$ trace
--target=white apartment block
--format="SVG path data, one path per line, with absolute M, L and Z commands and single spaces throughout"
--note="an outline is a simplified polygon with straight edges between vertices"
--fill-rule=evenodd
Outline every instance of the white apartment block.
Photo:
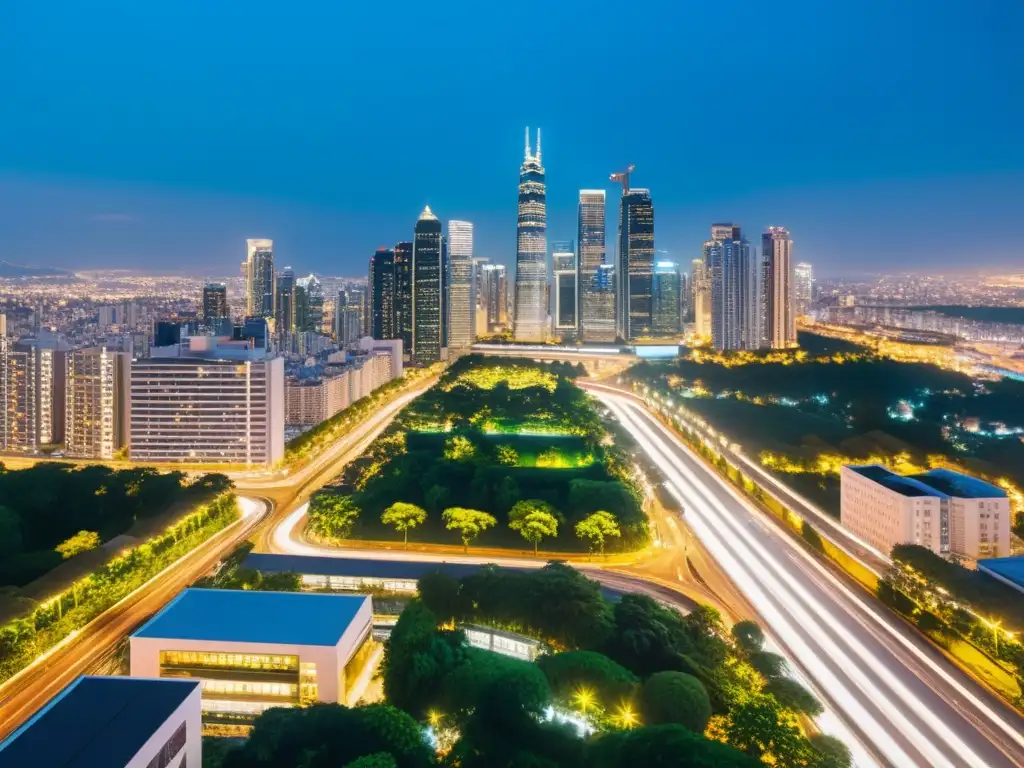
M 210 337 L 191 337 L 188 350 L 154 348 L 152 358 L 134 361 L 131 366 L 130 385 L 130 458 L 134 461 L 271 466 L 284 457 L 284 367 L 282 357 L 266 358 L 261 350 L 248 348 L 245 344 L 218 341 Z
M 364 347 L 369 354 L 358 356 L 344 367 L 328 366 L 323 377 L 308 381 L 289 378 L 285 385 L 286 404 L 285 423 L 289 425 L 301 425 L 314 426 L 330 418 L 393 379 L 402 374 L 402 345 L 400 340 L 377 342 L 367 338 L 361 341 L 361 345 L 372 342 Z
M 126 444 L 127 434 L 128 369 L 129 359 L 128 354 L 103 347 L 97 347 L 70 352 L 67 357 L 65 436 L 66 453 L 69 457 L 111 459 Z
M 974 559 L 994 558 L 1010 554 L 1011 511 L 1007 493 L 998 487 L 973 477 L 944 469 L 938 469 L 912 476 L 901 476 L 879 465 L 845 466 L 841 469 L 841 523 L 886 554 L 897 544 L 917 544 L 940 554 L 952 553 Z

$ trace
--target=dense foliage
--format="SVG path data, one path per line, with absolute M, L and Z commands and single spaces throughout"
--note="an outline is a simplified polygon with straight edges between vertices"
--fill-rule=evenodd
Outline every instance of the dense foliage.
M 14 620 L 0 627 L 0 682 L 10 677 L 39 655 L 90 621 L 139 587 L 169 565 L 192 550 L 215 533 L 237 519 L 237 504 L 233 493 L 223 493 L 217 498 L 185 517 L 162 533 L 118 556 L 34 611 L 26 618 Z
M 346 470 L 336 489 L 318 494 L 310 508 L 310 533 L 326 538 L 410 539 L 452 543 L 463 540 L 462 528 L 449 525 L 448 509 L 474 510 L 492 516 L 497 522 L 471 537 L 477 545 L 542 548 L 552 551 L 580 551 L 591 547 L 592 540 L 577 533 L 576 524 L 599 510 L 612 515 L 620 536 L 608 535 L 604 542 L 608 550 L 632 550 L 648 542 L 647 522 L 642 510 L 642 496 L 619 450 L 604 442 L 605 432 L 588 396 L 570 380 L 579 372 L 575 366 L 524 361 L 509 362 L 470 356 L 459 359 L 433 388 L 407 406 L 385 432 Z M 396 518 L 387 512 L 402 504 L 421 508 L 427 516 L 408 528 L 396 527 Z M 531 516 L 522 509 L 526 502 L 536 514 Z
M 137 521 L 158 517 L 176 502 L 200 503 L 212 498 L 230 486 L 228 479 L 220 474 L 207 475 L 190 484 L 183 472 L 161 473 L 151 467 L 117 470 L 98 465 L 78 467 L 60 463 L 41 463 L 23 470 L 6 470 L 0 463 L 0 585 L 24 585 L 56 566 L 65 558 L 94 547 L 128 530 Z

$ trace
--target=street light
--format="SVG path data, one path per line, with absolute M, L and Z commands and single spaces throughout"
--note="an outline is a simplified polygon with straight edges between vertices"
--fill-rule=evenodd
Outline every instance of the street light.
M 982 617 L 979 617 L 983 624 L 992 629 L 996 656 L 999 654 L 998 645 L 999 630 L 1001 626 L 1001 621 L 989 620 Z

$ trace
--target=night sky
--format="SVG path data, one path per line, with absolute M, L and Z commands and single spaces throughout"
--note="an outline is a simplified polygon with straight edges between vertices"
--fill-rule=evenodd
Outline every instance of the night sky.
M 790 227 L 799 259 L 812 261 L 823 275 L 877 270 L 1024 266 L 1024 4 L 1017 0 L 778 0 L 651 0 L 647 2 L 351 2 L 347 0 L 32 0 L 0 3 L 0 260 L 70 267 L 130 267 L 235 274 L 248 236 L 274 237 L 278 264 L 330 274 L 361 275 L 373 248 L 407 238 L 424 203 L 444 220 L 461 217 L 477 224 L 477 255 L 512 264 L 515 250 L 516 190 L 525 126 L 541 127 L 548 184 L 549 240 L 574 238 L 577 189 L 608 188 L 610 244 L 617 215 L 617 193 L 607 174 L 635 162 L 634 184 L 652 190 L 659 255 L 689 264 L 713 220 L 734 220 L 754 239 L 767 224 Z

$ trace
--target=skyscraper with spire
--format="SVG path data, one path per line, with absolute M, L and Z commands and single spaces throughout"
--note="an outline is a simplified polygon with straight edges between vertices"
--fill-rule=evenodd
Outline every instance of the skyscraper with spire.
M 446 312 L 445 244 L 441 223 L 427 205 L 415 225 L 412 262 L 412 360 L 421 365 L 429 365 L 446 358 L 447 335 L 445 326 Z
M 545 173 L 541 161 L 541 134 L 538 128 L 536 154 L 531 153 L 528 127 L 526 131 L 524 160 L 521 166 L 518 201 L 517 249 L 514 308 L 514 337 L 516 341 L 545 341 L 547 326 L 547 307 L 546 294 L 547 276 L 546 253 L 546 196 Z

